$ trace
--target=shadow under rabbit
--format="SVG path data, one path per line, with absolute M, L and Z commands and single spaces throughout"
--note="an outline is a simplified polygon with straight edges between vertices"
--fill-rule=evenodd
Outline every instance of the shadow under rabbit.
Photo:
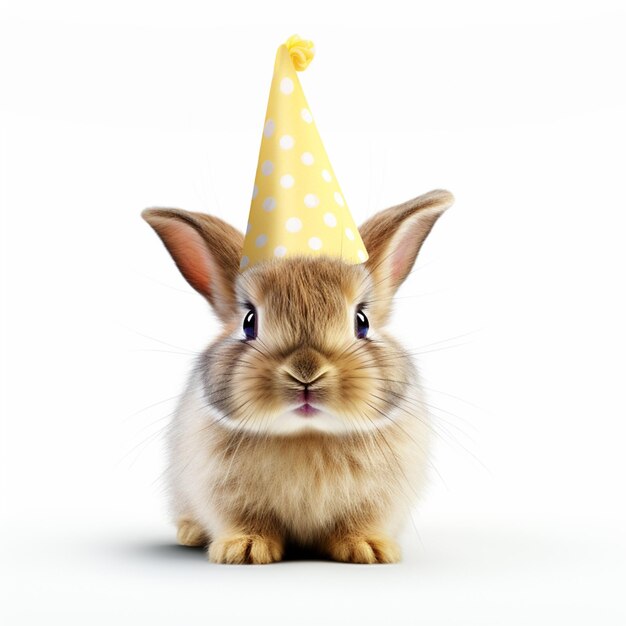
M 199 560 L 206 561 L 206 548 L 202 547 L 192 547 L 184 546 L 174 543 L 154 541 L 135 545 L 128 551 L 145 558 L 165 561 L 169 560 L 184 561 L 190 561 Z M 292 562 L 297 561 L 309 561 L 334 562 L 328 556 L 313 549 L 296 545 L 288 544 L 285 548 L 285 552 L 283 556 L 282 561 Z

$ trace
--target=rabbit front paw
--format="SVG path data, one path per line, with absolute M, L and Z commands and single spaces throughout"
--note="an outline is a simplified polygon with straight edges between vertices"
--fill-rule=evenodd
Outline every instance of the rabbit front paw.
M 206 546 L 208 542 L 206 533 L 201 526 L 191 519 L 185 518 L 180 518 L 177 523 L 177 540 L 180 545 L 191 547 Z
M 214 563 L 241 564 L 266 564 L 282 560 L 283 553 L 283 543 L 278 538 L 266 535 L 241 533 L 241 534 L 218 537 L 209 545 L 208 556 L 210 561 Z
M 401 552 L 399 546 L 394 540 L 382 535 L 347 535 L 333 538 L 328 541 L 327 550 L 330 556 L 335 560 L 344 562 L 369 564 L 382 563 L 398 563 L 401 558 Z

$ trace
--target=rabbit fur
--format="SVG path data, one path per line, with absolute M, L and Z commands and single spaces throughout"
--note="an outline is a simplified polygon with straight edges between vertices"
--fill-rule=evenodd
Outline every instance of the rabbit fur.
M 422 243 L 437 219 L 454 201 L 450 192 L 436 191 L 376 214 L 359 228 L 370 257 L 366 263 L 354 266 L 332 257 L 291 257 L 260 263 L 240 274 L 239 265 L 244 235 L 217 217 L 174 209 L 148 209 L 141 215 L 155 229 L 187 281 L 208 300 L 222 323 L 221 331 L 196 362 L 168 432 L 169 458 L 167 477 L 179 544 L 208 546 L 209 560 L 219 563 L 269 563 L 281 560 L 287 543 L 308 546 L 342 562 L 387 563 L 401 559 L 396 538 L 425 482 L 431 428 L 418 374 L 406 349 L 386 331 L 394 293 L 410 272 Z M 256 339 L 247 339 L 242 331 L 242 321 L 248 310 L 254 310 L 258 326 Z M 365 339 L 355 337 L 355 311 L 366 313 L 370 329 Z M 304 390 L 313 398 L 314 415 L 303 415 L 297 411 Z

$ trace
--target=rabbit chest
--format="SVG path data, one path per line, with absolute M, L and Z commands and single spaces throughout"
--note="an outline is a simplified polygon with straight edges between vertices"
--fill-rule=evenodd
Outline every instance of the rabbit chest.
M 230 451 L 222 454 L 222 460 L 213 466 L 210 489 L 211 496 L 223 508 L 258 519 L 271 519 L 293 535 L 303 540 L 356 515 L 374 517 L 382 510 L 388 510 L 392 501 L 396 501 L 401 486 L 400 479 L 405 472 L 401 454 L 385 456 L 372 435 L 365 433 L 353 438 L 312 435 L 290 438 L 246 437 L 233 444 Z

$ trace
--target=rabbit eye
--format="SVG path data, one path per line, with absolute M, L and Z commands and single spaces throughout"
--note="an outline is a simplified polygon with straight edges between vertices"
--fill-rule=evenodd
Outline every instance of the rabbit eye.
M 257 317 L 256 310 L 252 307 L 247 313 L 244 318 L 243 323 L 243 329 L 246 339 L 255 339 L 257 336 Z
M 355 334 L 358 339 L 364 339 L 367 335 L 369 328 L 369 321 L 366 315 L 362 310 L 358 310 L 355 315 Z

